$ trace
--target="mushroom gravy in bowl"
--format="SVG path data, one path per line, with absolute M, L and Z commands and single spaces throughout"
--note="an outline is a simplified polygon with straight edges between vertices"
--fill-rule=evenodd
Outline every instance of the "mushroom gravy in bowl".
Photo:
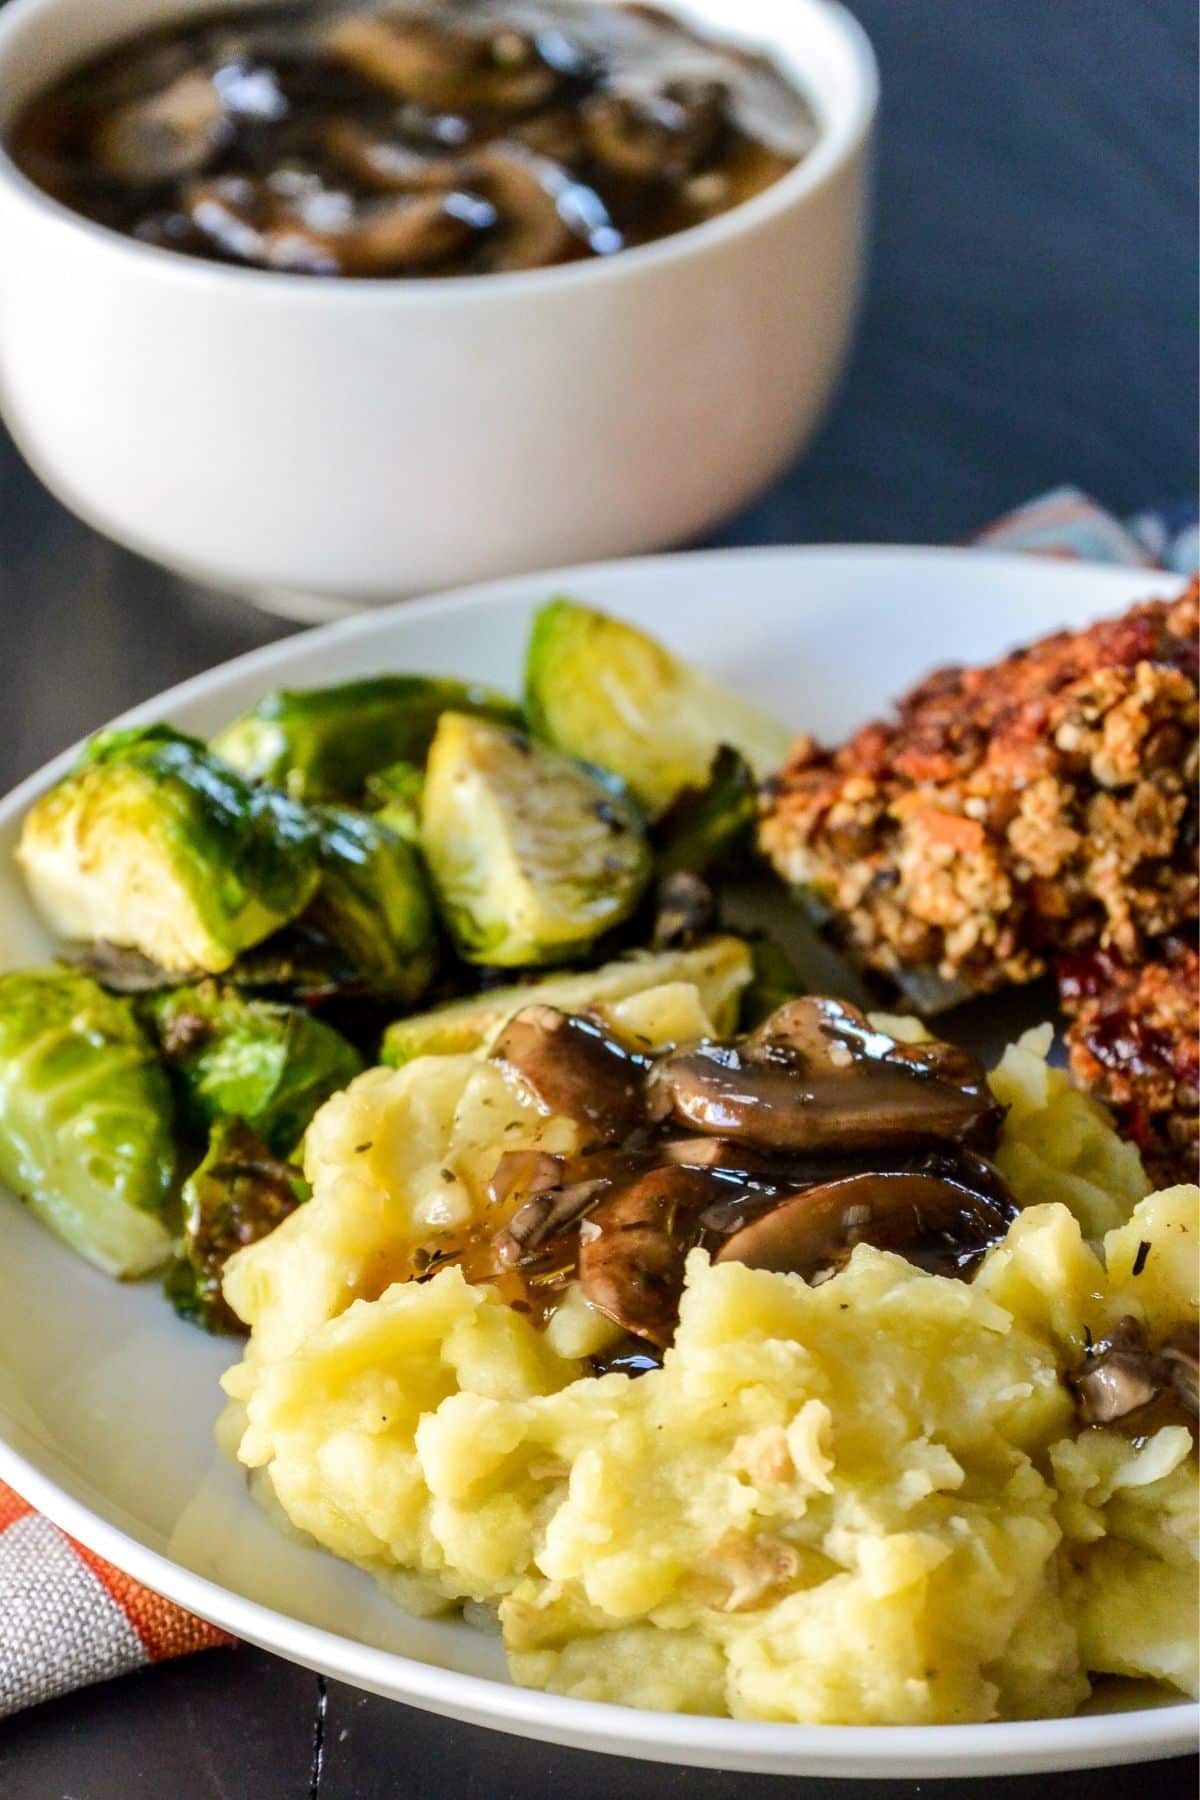
M 664 11 L 592 0 L 391 0 L 383 6 L 313 4 L 215 12 L 134 35 L 69 72 L 25 106 L 10 136 L 14 161 L 31 180 L 74 211 L 144 242 L 218 262 L 311 275 L 379 277 L 484 274 L 553 266 L 652 242 L 722 214 L 777 181 L 805 156 L 817 135 L 814 113 L 797 88 L 770 59 L 697 32 Z
M 50 490 L 97 529 L 186 575 L 306 619 L 478 579 L 660 548 L 714 527 L 772 479 L 812 436 L 846 358 L 864 265 L 876 70 L 868 41 L 835 0 L 740 0 L 735 36 L 803 91 L 818 126 L 807 154 L 758 193 L 696 224 L 610 254 L 579 253 L 555 265 L 441 278 L 297 278 L 288 268 L 166 252 L 63 203 L 13 161 L 13 138 L 27 109 L 82 67 L 154 31 L 187 35 L 193 21 L 212 18 L 212 0 L 6 0 L 0 16 L 0 410 L 19 447 Z M 726 0 L 689 0 L 670 10 L 682 33 L 733 34 Z M 494 256 L 510 238 L 501 223 L 479 231 L 478 253 Z M 564 16 L 588 14 L 588 0 L 556 0 Z

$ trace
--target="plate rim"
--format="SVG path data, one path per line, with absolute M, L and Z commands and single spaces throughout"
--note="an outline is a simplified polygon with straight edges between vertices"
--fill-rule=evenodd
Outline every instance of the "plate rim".
M 1194 1751 L 1200 1729 L 1200 1707 L 1184 1700 L 1125 1712 L 959 1725 L 804 1725 L 659 1712 L 553 1694 L 454 1670 L 360 1642 L 267 1606 L 187 1568 L 108 1520 L 77 1492 L 87 1479 L 61 1467 L 57 1453 L 46 1446 L 21 1447 L 32 1435 L 15 1420 L 0 1416 L 0 1476 L 57 1526 L 149 1587 L 235 1636 L 359 1687 L 470 1723 L 597 1752 L 733 1770 L 856 1777 L 1021 1773 L 1157 1760 Z M 698 564 L 794 561 L 809 567 L 857 560 L 879 564 L 956 564 L 964 569 L 981 559 L 1016 578 L 1048 566 L 1033 556 L 966 547 L 784 544 L 707 550 L 614 560 L 502 578 L 414 600 L 403 600 L 272 641 L 170 687 L 118 715 L 113 724 L 135 724 L 218 691 L 231 676 L 269 670 L 295 655 L 388 630 L 396 621 L 502 606 L 530 591 L 647 574 L 670 565 L 677 575 Z M 1098 604 L 1144 581 L 1147 596 L 1165 596 L 1183 587 L 1184 577 L 1148 567 L 1055 562 L 1056 580 L 1096 588 Z M 78 743 L 51 759 L 0 799 L 1 828 L 65 771 L 77 753 Z M 39 1448 L 54 1474 L 33 1458 Z

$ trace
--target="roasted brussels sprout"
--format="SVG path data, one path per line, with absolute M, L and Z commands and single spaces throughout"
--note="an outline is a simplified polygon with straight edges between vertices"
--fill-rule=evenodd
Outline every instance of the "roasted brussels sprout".
M 753 979 L 743 991 L 741 998 L 740 1030 L 744 1032 L 752 1031 L 789 1001 L 804 994 L 807 990 L 786 952 L 775 942 L 764 934 L 748 939 L 753 968 Z
M 724 744 L 716 752 L 704 786 L 683 788 L 657 822 L 653 833 L 658 871 L 664 876 L 683 871 L 701 875 L 732 854 L 748 836 L 757 812 L 757 786 L 752 770 L 739 752 Z
M 201 743 L 163 726 L 110 731 L 93 740 L 72 772 L 32 807 L 25 820 L 18 853 L 35 903 L 52 929 L 66 940 L 98 940 L 136 949 L 168 972 L 222 972 L 244 948 L 262 940 L 303 909 L 317 886 L 316 831 L 302 809 L 274 790 L 253 787 L 210 754 Z
M 174 1072 L 182 1095 L 184 1115 L 195 1128 L 204 1129 L 223 1117 L 239 1116 L 274 1152 L 292 1151 L 319 1105 L 359 1074 L 364 1064 L 356 1051 L 337 1031 L 300 1008 L 244 998 L 230 986 L 208 981 L 156 996 L 149 1007 L 163 1057 Z
M 369 776 L 365 786 L 365 802 L 375 818 L 413 846 L 420 846 L 420 807 L 425 778 L 423 769 L 410 762 L 398 761 Z
M 357 680 L 326 688 L 274 692 L 218 734 L 211 747 L 246 776 L 282 787 L 293 797 L 309 801 L 359 801 L 368 775 L 398 760 L 422 763 L 441 714 L 448 709 L 518 723 L 521 715 L 511 700 L 485 687 L 446 678 L 392 675 Z
M 130 1001 L 106 994 L 92 978 L 72 969 L 46 968 L 0 975 L 0 1178 L 65 1242 L 105 1273 L 131 1279 L 161 1266 L 170 1251 L 170 1235 L 162 1216 L 172 1192 L 175 1163 L 170 1086 Z
M 430 751 L 422 800 L 422 842 L 444 920 L 461 955 L 468 961 L 504 968 L 566 962 L 632 913 L 650 875 L 650 858 L 639 813 L 619 786 L 574 759 L 534 744 L 520 732 L 459 713 L 443 714 Z
M 344 808 L 324 807 L 314 809 L 320 835 L 320 883 L 305 920 L 336 947 L 373 990 L 412 1004 L 426 991 L 436 967 L 436 934 L 431 897 L 419 853 L 374 816 Z
M 164 1290 L 178 1314 L 214 1334 L 245 1335 L 245 1328 L 224 1299 L 221 1283 L 225 1263 L 235 1251 L 266 1236 L 311 1194 L 300 1169 L 273 1156 L 265 1143 L 240 1119 L 222 1119 L 213 1126 L 205 1158 L 185 1184 L 182 1199 L 182 1236 L 164 1282 Z
M 554 976 L 525 984 L 502 987 L 395 1022 L 384 1035 L 382 1061 L 396 1067 L 422 1055 L 466 1053 L 488 1045 L 504 1022 L 530 1004 L 545 1004 L 568 1014 L 611 1004 L 668 983 L 692 984 L 697 988 L 701 1004 L 719 1037 L 731 1036 L 737 1025 L 740 994 L 752 977 L 750 953 L 741 939 L 720 936 L 685 950 L 656 954 L 638 953 L 585 972 Z
M 729 745 L 739 752 L 759 780 L 774 771 L 785 760 L 790 736 L 783 726 L 676 657 L 637 628 L 566 599 L 554 599 L 536 614 L 526 658 L 526 711 L 534 736 L 617 773 L 654 817 L 664 812 L 685 787 L 704 788 L 719 745 Z

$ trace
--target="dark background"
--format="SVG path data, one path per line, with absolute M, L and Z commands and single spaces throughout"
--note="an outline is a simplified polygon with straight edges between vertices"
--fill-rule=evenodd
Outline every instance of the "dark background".
M 834 416 L 809 458 L 715 541 L 955 540 L 1045 487 L 1073 481 L 1119 513 L 1194 491 L 1196 411 L 1196 15 L 1193 0 L 856 0 L 881 61 L 884 91 L 875 267 L 857 355 Z M 49 1704 L 0 1728 L 0 1796 L 13 1800 L 368 1800 L 401 1794 L 416 1800 L 609 1800 L 754 1800 L 793 1790 L 811 1800 L 866 1800 L 904 1792 L 955 1800 L 986 1791 L 995 1800 L 1116 1800 L 1145 1785 L 1161 1800 L 1196 1795 L 1194 1764 L 1015 1781 L 906 1785 L 805 1783 L 669 1769 L 544 1748 L 413 1713 L 246 1649 L 210 1653 Z M 77 525 L 41 489 L 0 438 L 0 790 L 119 709 L 285 629 L 232 601 L 177 582 Z

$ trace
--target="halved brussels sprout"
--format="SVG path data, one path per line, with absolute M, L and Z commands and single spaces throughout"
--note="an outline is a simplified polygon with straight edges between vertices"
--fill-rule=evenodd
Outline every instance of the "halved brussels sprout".
M 358 801 L 368 775 L 398 760 L 422 763 L 442 712 L 450 709 L 519 724 L 521 713 L 510 699 L 480 684 L 415 675 L 389 675 L 356 680 L 325 688 L 273 692 L 218 734 L 211 747 L 244 775 L 282 787 L 293 797 L 310 801 Z
M 653 834 L 658 872 L 664 875 L 685 871 L 700 875 L 732 852 L 749 833 L 757 813 L 757 786 L 752 770 L 739 752 L 723 744 L 715 755 L 704 786 L 683 788 L 657 822 Z
M 430 750 L 422 799 L 422 843 L 444 919 L 461 955 L 469 962 L 506 967 L 559 963 L 585 951 L 601 934 L 623 921 L 634 909 L 650 875 L 650 858 L 639 814 L 619 786 L 574 759 L 536 745 L 521 733 L 475 717 L 448 712 L 442 718 Z
M 273 1156 L 265 1143 L 240 1119 L 222 1119 L 213 1126 L 205 1158 L 185 1184 L 182 1197 L 182 1236 L 164 1282 L 165 1293 L 179 1315 L 215 1334 L 245 1335 L 246 1329 L 224 1299 L 221 1283 L 225 1264 L 232 1253 L 268 1235 L 311 1194 L 300 1169 Z
M 435 923 L 429 887 L 419 853 L 376 817 L 346 808 L 322 807 L 314 809 L 320 835 L 320 882 L 305 921 L 332 943 L 373 989 L 412 1003 L 421 997 L 433 977 L 437 958 Z
M 680 659 L 637 628 L 562 597 L 544 605 L 535 616 L 526 661 L 526 712 L 535 736 L 618 774 L 653 817 L 662 813 L 685 787 L 704 787 L 719 745 L 730 745 L 741 754 L 759 780 L 782 764 L 790 743 L 786 728 Z
M 425 777 L 422 768 L 410 762 L 398 761 L 369 776 L 365 786 L 365 803 L 375 818 L 410 844 L 420 847 L 420 809 Z
M 300 1008 L 243 998 L 231 987 L 208 981 L 156 996 L 149 1006 L 163 1056 L 177 1075 L 185 1113 L 194 1127 L 205 1130 L 216 1119 L 238 1116 L 275 1151 L 291 1151 L 298 1142 L 318 1107 L 362 1071 L 362 1058 L 337 1031 Z
M 422 1055 L 469 1053 L 487 1045 L 507 1020 L 529 1004 L 541 1003 L 569 1013 L 610 1005 L 665 984 L 692 984 L 697 989 L 701 1006 L 712 1022 L 718 1037 L 730 1037 L 736 1029 L 740 994 L 752 978 L 751 953 L 739 938 L 717 937 L 685 950 L 658 954 L 636 953 L 585 972 L 554 976 L 523 984 L 502 987 L 395 1022 L 384 1035 L 381 1061 L 396 1067 Z
M 170 1235 L 161 1215 L 171 1194 L 175 1167 L 170 1086 L 130 1001 L 106 994 L 92 978 L 71 969 L 46 968 L 0 975 L 0 1178 L 65 1242 L 102 1271 L 123 1278 L 136 1278 L 162 1265 L 170 1251 Z
M 304 908 L 317 885 L 316 832 L 304 811 L 278 792 L 252 786 L 209 754 L 204 745 L 165 726 L 110 731 L 93 740 L 74 769 L 29 810 L 17 852 L 36 905 L 52 929 L 67 940 L 99 940 L 136 949 L 168 972 L 222 972 L 244 948 L 261 941 Z

